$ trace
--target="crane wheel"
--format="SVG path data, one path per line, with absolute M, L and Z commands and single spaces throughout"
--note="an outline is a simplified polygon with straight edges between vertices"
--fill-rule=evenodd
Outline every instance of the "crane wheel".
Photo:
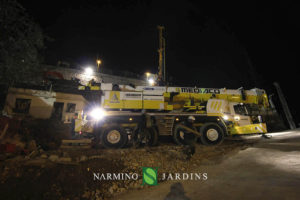
M 158 133 L 156 129 L 157 128 L 152 127 L 150 128 L 148 128 L 144 131 L 146 131 L 145 137 L 146 141 L 146 145 L 149 146 L 156 146 L 158 143 Z
M 207 145 L 217 145 L 222 143 L 224 139 L 224 132 L 222 128 L 216 123 L 205 123 L 200 129 L 201 136 L 200 139 L 202 143 L 202 144 Z
M 101 144 L 106 148 L 120 148 L 124 147 L 127 143 L 128 139 L 128 135 L 127 134 L 123 128 L 117 125 L 110 125 L 102 132 L 101 137 Z
M 173 139 L 175 142 L 176 143 L 180 145 L 190 145 L 196 143 L 197 139 L 196 135 L 193 133 L 191 133 L 184 129 L 176 125 L 175 125 L 173 133 Z M 196 128 L 192 128 L 195 129 L 196 131 Z

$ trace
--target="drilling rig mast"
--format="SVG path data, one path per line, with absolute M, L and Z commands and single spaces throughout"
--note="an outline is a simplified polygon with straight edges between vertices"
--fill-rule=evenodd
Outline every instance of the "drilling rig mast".
M 158 51 L 159 55 L 159 59 L 158 76 L 158 84 L 161 85 L 165 85 L 166 83 L 166 74 L 165 57 L 165 38 L 163 36 L 163 30 L 166 28 L 163 26 L 158 26 L 159 36 L 159 47 Z

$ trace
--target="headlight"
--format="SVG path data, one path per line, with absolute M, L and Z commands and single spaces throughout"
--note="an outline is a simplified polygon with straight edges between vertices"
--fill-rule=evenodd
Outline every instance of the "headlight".
M 103 119 L 103 118 L 106 114 L 105 110 L 101 108 L 97 108 L 93 109 L 90 113 L 90 116 L 95 120 L 99 120 Z
M 226 120 L 230 119 L 229 118 L 228 115 L 223 115 L 223 119 Z
M 235 121 L 239 121 L 240 120 L 240 116 L 234 116 Z

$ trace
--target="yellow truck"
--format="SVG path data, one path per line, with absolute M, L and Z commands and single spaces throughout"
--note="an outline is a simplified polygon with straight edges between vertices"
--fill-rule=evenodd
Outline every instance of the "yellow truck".
M 136 86 L 106 84 L 102 83 L 99 92 L 101 92 L 101 102 L 91 105 L 75 120 L 75 132 L 84 133 L 91 133 L 97 137 L 103 146 L 110 148 L 120 148 L 125 146 L 130 139 L 136 146 L 142 143 L 149 145 L 156 145 L 158 141 L 159 136 L 172 136 L 175 142 L 181 145 L 187 145 L 199 140 L 206 145 L 216 145 L 221 143 L 226 136 L 245 134 L 263 134 L 267 132 L 266 122 L 264 124 L 264 114 L 269 108 L 269 103 L 265 90 L 255 88 L 250 90 L 245 90 L 241 88 L 235 90 L 223 88 L 219 89 L 211 88 L 172 87 L 164 86 Z

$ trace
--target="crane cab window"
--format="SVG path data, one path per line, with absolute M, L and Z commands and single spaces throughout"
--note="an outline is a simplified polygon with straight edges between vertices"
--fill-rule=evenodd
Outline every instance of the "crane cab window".
M 235 113 L 241 115 L 249 115 L 249 113 L 245 105 L 243 104 L 238 104 L 233 106 L 234 108 Z

